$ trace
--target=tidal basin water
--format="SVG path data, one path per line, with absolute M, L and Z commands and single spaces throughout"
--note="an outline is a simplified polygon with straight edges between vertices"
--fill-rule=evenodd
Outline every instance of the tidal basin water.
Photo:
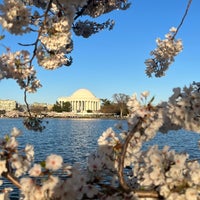
M 34 132 L 26 130 L 23 125 L 22 119 L 0 119 L 0 136 L 10 133 L 11 129 L 15 127 L 19 128 L 23 133 L 21 136 L 16 139 L 19 141 L 20 146 L 24 147 L 26 143 L 33 144 L 35 151 L 35 159 L 38 161 L 44 160 L 49 153 L 57 154 L 61 155 L 67 163 L 72 163 L 79 162 L 83 164 L 85 163 L 87 155 L 93 151 L 94 151 L 97 145 L 97 140 L 102 133 L 109 127 L 115 127 L 116 124 L 121 123 L 125 126 L 123 127 L 126 128 L 126 120 L 117 120 L 85 119 L 44 119 L 44 121 L 48 121 L 48 124 L 46 124 L 46 129 L 42 132 Z
M 13 127 L 16 127 L 22 131 L 23 133 L 18 139 L 20 147 L 24 147 L 26 143 L 33 144 L 35 151 L 35 162 L 45 160 L 46 156 L 51 153 L 58 154 L 62 156 L 65 162 L 72 164 L 79 162 L 83 167 L 86 166 L 87 160 L 87 156 L 96 149 L 97 145 L 97 140 L 100 136 L 107 128 L 112 127 L 117 133 L 121 132 L 115 128 L 117 124 L 121 124 L 123 128 L 127 130 L 127 124 L 126 120 L 104 119 L 44 119 L 49 122 L 46 125 L 46 129 L 42 132 L 35 132 L 27 131 L 24 127 L 22 122 L 23 120 L 19 118 L 13 119 L 2 118 L 0 121 L 0 138 L 2 138 L 5 134 L 9 134 Z M 144 148 L 148 148 L 149 145 L 155 144 L 159 145 L 161 148 L 165 145 L 167 145 L 179 152 L 189 153 L 191 159 L 200 159 L 200 152 L 198 146 L 198 140 L 200 140 L 200 135 L 192 132 L 189 132 L 182 130 L 176 132 L 172 131 L 167 134 L 158 133 L 156 137 L 152 140 L 145 144 Z

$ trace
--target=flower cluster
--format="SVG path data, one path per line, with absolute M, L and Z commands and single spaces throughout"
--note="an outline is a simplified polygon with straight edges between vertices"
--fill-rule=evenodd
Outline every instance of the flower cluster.
M 17 82 L 21 88 L 22 89 L 24 89 L 29 92 L 35 92 L 41 85 L 39 81 L 39 80 L 36 79 L 36 72 L 33 68 L 33 66 L 29 66 L 29 62 L 30 60 L 28 51 L 22 50 L 23 51 L 18 51 L 14 53 L 11 53 L 9 50 L 7 53 L 0 56 L 0 80 L 6 78 L 6 79 L 11 78 L 17 81 Z
M 73 27 L 73 30 L 77 36 L 84 36 L 82 37 L 86 38 L 90 37 L 93 34 L 100 32 L 99 31 L 104 29 L 107 28 L 110 30 L 112 30 L 114 25 L 114 21 L 113 20 L 109 20 L 101 24 L 95 22 L 87 21 L 89 20 L 83 21 L 85 22 L 79 20 Z
M 86 179 L 85 175 L 82 175 L 80 170 L 76 167 L 71 167 L 67 165 L 66 166 L 62 165 L 62 157 L 55 155 L 50 155 L 46 160 L 44 164 L 45 167 L 42 167 L 41 164 L 35 164 L 29 171 L 30 177 L 24 177 L 20 179 L 21 189 L 21 197 L 25 199 L 31 199 L 29 200 L 35 199 L 39 200 L 48 199 L 64 199 L 68 200 L 75 199 L 82 199 L 85 195 L 85 197 L 92 198 L 98 193 L 98 189 L 92 185 L 87 183 L 87 179 Z M 57 175 L 51 175 L 48 170 L 52 170 L 54 171 L 60 169 L 62 166 L 62 178 Z M 65 179 L 64 177 L 65 174 Z
M 142 142 L 143 141 L 147 141 L 155 136 L 156 133 L 163 124 L 163 110 L 158 107 L 152 105 L 153 97 L 148 103 L 147 99 L 149 95 L 149 91 L 142 92 L 140 97 L 141 101 L 138 100 L 136 94 L 132 96 L 127 104 L 130 112 L 130 117 L 128 121 L 129 125 L 129 130 L 132 130 L 139 121 L 142 120 L 142 124 L 141 126 L 143 130 L 142 132 L 137 132 L 137 137 L 136 135 L 134 136 L 141 139 L 138 139 Z
M 97 151 L 89 156 L 88 161 L 88 167 L 89 171 L 94 172 L 96 172 L 96 174 L 97 176 L 97 172 L 102 171 L 103 169 L 107 169 L 111 170 L 116 171 L 117 167 L 117 161 L 118 154 L 120 151 L 121 142 L 119 138 L 112 128 L 108 128 L 107 130 L 103 132 L 103 133 L 98 140 L 98 147 Z
M 147 151 L 142 153 L 138 159 L 137 165 L 135 165 L 133 171 L 135 177 L 136 175 L 138 183 L 143 187 L 148 188 L 153 188 L 157 187 L 157 191 L 158 191 L 160 195 L 166 199 L 177 199 L 178 196 L 181 199 L 197 199 L 198 195 L 199 182 L 200 176 L 199 170 L 200 168 L 200 164 L 196 161 L 192 162 L 188 162 L 188 154 L 178 154 L 174 152 L 176 151 L 171 150 L 166 146 L 161 150 L 158 149 L 158 146 L 151 146 Z
M 71 25 L 67 17 L 62 17 L 54 19 L 50 18 L 47 19 L 48 21 L 44 26 L 39 37 L 39 39 L 44 46 L 45 46 L 48 51 L 58 51 L 64 49 L 64 50 L 66 49 L 66 45 L 70 43 L 71 34 L 70 33 Z
M 174 36 L 174 35 L 176 32 L 177 31 L 176 28 L 172 27 L 169 33 L 165 35 L 165 39 L 163 40 L 162 41 L 159 37 L 156 41 L 157 45 L 157 47 L 155 50 L 151 51 L 151 56 L 152 54 L 153 58 L 148 59 L 145 61 L 146 67 L 146 72 L 147 76 L 151 77 L 153 73 L 156 77 L 160 77 L 165 75 L 165 72 L 168 68 L 171 63 L 174 62 L 174 57 L 178 55 L 182 50 L 183 48 L 182 41 L 180 40 L 176 40 Z
M 0 144 L 1 152 L 0 156 L 1 160 L 1 174 L 2 176 L 3 172 L 7 172 L 12 173 L 15 177 L 19 177 L 26 173 L 29 168 L 30 168 L 31 164 L 34 159 L 34 151 L 33 146 L 32 146 L 28 144 L 25 147 L 23 151 L 19 151 L 18 148 L 19 145 L 16 139 L 21 133 L 18 129 L 14 128 L 13 129 L 10 135 L 6 135 L 4 139 L 2 139 Z M 9 165 L 9 169 L 8 167 Z
M 64 65 L 68 65 L 70 62 L 70 60 L 66 57 L 65 53 L 61 51 L 57 51 L 57 53 L 53 52 L 47 52 L 45 48 L 41 46 L 39 46 L 37 50 L 37 52 L 36 56 L 38 60 L 38 64 L 43 67 L 43 68 L 52 70 L 62 66 Z
M 129 8 L 130 4 L 125 0 L 111 0 L 107 1 L 103 0 L 92 0 L 94 1 L 89 1 L 89 2 L 84 12 L 85 15 L 90 15 L 92 17 L 97 17 L 101 15 L 112 11 L 118 9 L 124 10 L 128 8 Z
M 197 83 L 194 82 L 192 86 L 192 84 L 188 87 L 185 86 L 182 91 L 181 88 L 174 88 L 173 92 L 175 93 L 169 98 L 169 100 L 167 108 L 167 115 L 170 120 L 176 125 L 190 131 L 194 131 L 195 132 L 200 133 L 199 125 L 200 121 L 200 93 L 198 89 L 197 88 Z
M 30 31 L 29 25 L 30 15 L 31 17 L 30 9 L 27 8 L 21 1 L 17 0 L 4 0 L 4 3 L 0 5 L 0 24 L 2 24 L 3 28 L 8 30 L 11 33 L 16 35 L 26 33 Z

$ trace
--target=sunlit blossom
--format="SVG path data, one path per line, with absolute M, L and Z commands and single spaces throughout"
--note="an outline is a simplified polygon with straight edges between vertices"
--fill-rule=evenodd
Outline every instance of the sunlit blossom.
M 46 159 L 45 164 L 45 166 L 47 169 L 55 171 L 61 168 L 63 163 L 63 158 L 61 156 L 54 154 L 49 155 Z
M 21 135 L 21 131 L 15 127 L 14 127 L 11 132 L 11 136 L 16 137 L 20 135 Z
M 29 171 L 30 176 L 36 177 L 40 175 L 42 171 L 41 165 L 39 164 L 34 164 L 34 165 Z
M 7 160 L 0 160 L 0 177 L 3 172 L 7 172 L 6 161 Z
M 165 39 L 162 40 L 159 38 L 156 39 L 157 47 L 155 50 L 151 51 L 151 55 L 154 57 L 149 59 L 146 59 L 145 63 L 146 65 L 146 72 L 147 76 L 151 77 L 153 73 L 157 77 L 161 77 L 165 75 L 165 72 L 174 61 L 176 56 L 183 50 L 183 45 L 181 40 L 179 39 L 177 40 L 173 37 L 175 32 L 176 32 L 176 28 L 172 27 L 169 33 L 165 35 Z
M 7 145 L 6 143 L 6 148 L 9 148 L 14 149 L 18 146 L 18 142 L 17 142 L 15 137 L 10 137 L 8 140 Z

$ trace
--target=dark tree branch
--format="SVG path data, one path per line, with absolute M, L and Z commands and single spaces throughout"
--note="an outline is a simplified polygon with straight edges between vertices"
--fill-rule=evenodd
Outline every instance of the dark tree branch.
M 190 6 L 192 2 L 192 0 L 189 0 L 187 6 L 187 7 L 181 21 L 178 27 L 177 28 L 176 32 L 175 33 L 172 38 L 173 40 L 177 34 L 179 30 L 183 24 L 189 10 Z
M 128 192 L 128 191 L 132 191 L 133 190 L 129 187 L 124 178 L 123 172 L 124 170 L 124 162 L 128 146 L 136 131 L 137 131 L 141 129 L 142 122 L 141 118 L 138 123 L 136 125 L 129 133 L 127 136 L 123 146 L 121 154 L 119 160 L 119 167 L 118 171 L 119 179 L 120 184 L 123 189 Z

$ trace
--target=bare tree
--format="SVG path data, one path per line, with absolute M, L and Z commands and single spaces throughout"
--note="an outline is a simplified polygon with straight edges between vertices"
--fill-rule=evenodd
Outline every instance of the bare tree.
M 127 103 L 130 97 L 128 97 L 130 96 L 122 93 L 117 93 L 113 95 L 113 100 L 118 106 L 120 110 L 120 118 L 124 117 L 123 116 L 124 111 L 127 107 Z

